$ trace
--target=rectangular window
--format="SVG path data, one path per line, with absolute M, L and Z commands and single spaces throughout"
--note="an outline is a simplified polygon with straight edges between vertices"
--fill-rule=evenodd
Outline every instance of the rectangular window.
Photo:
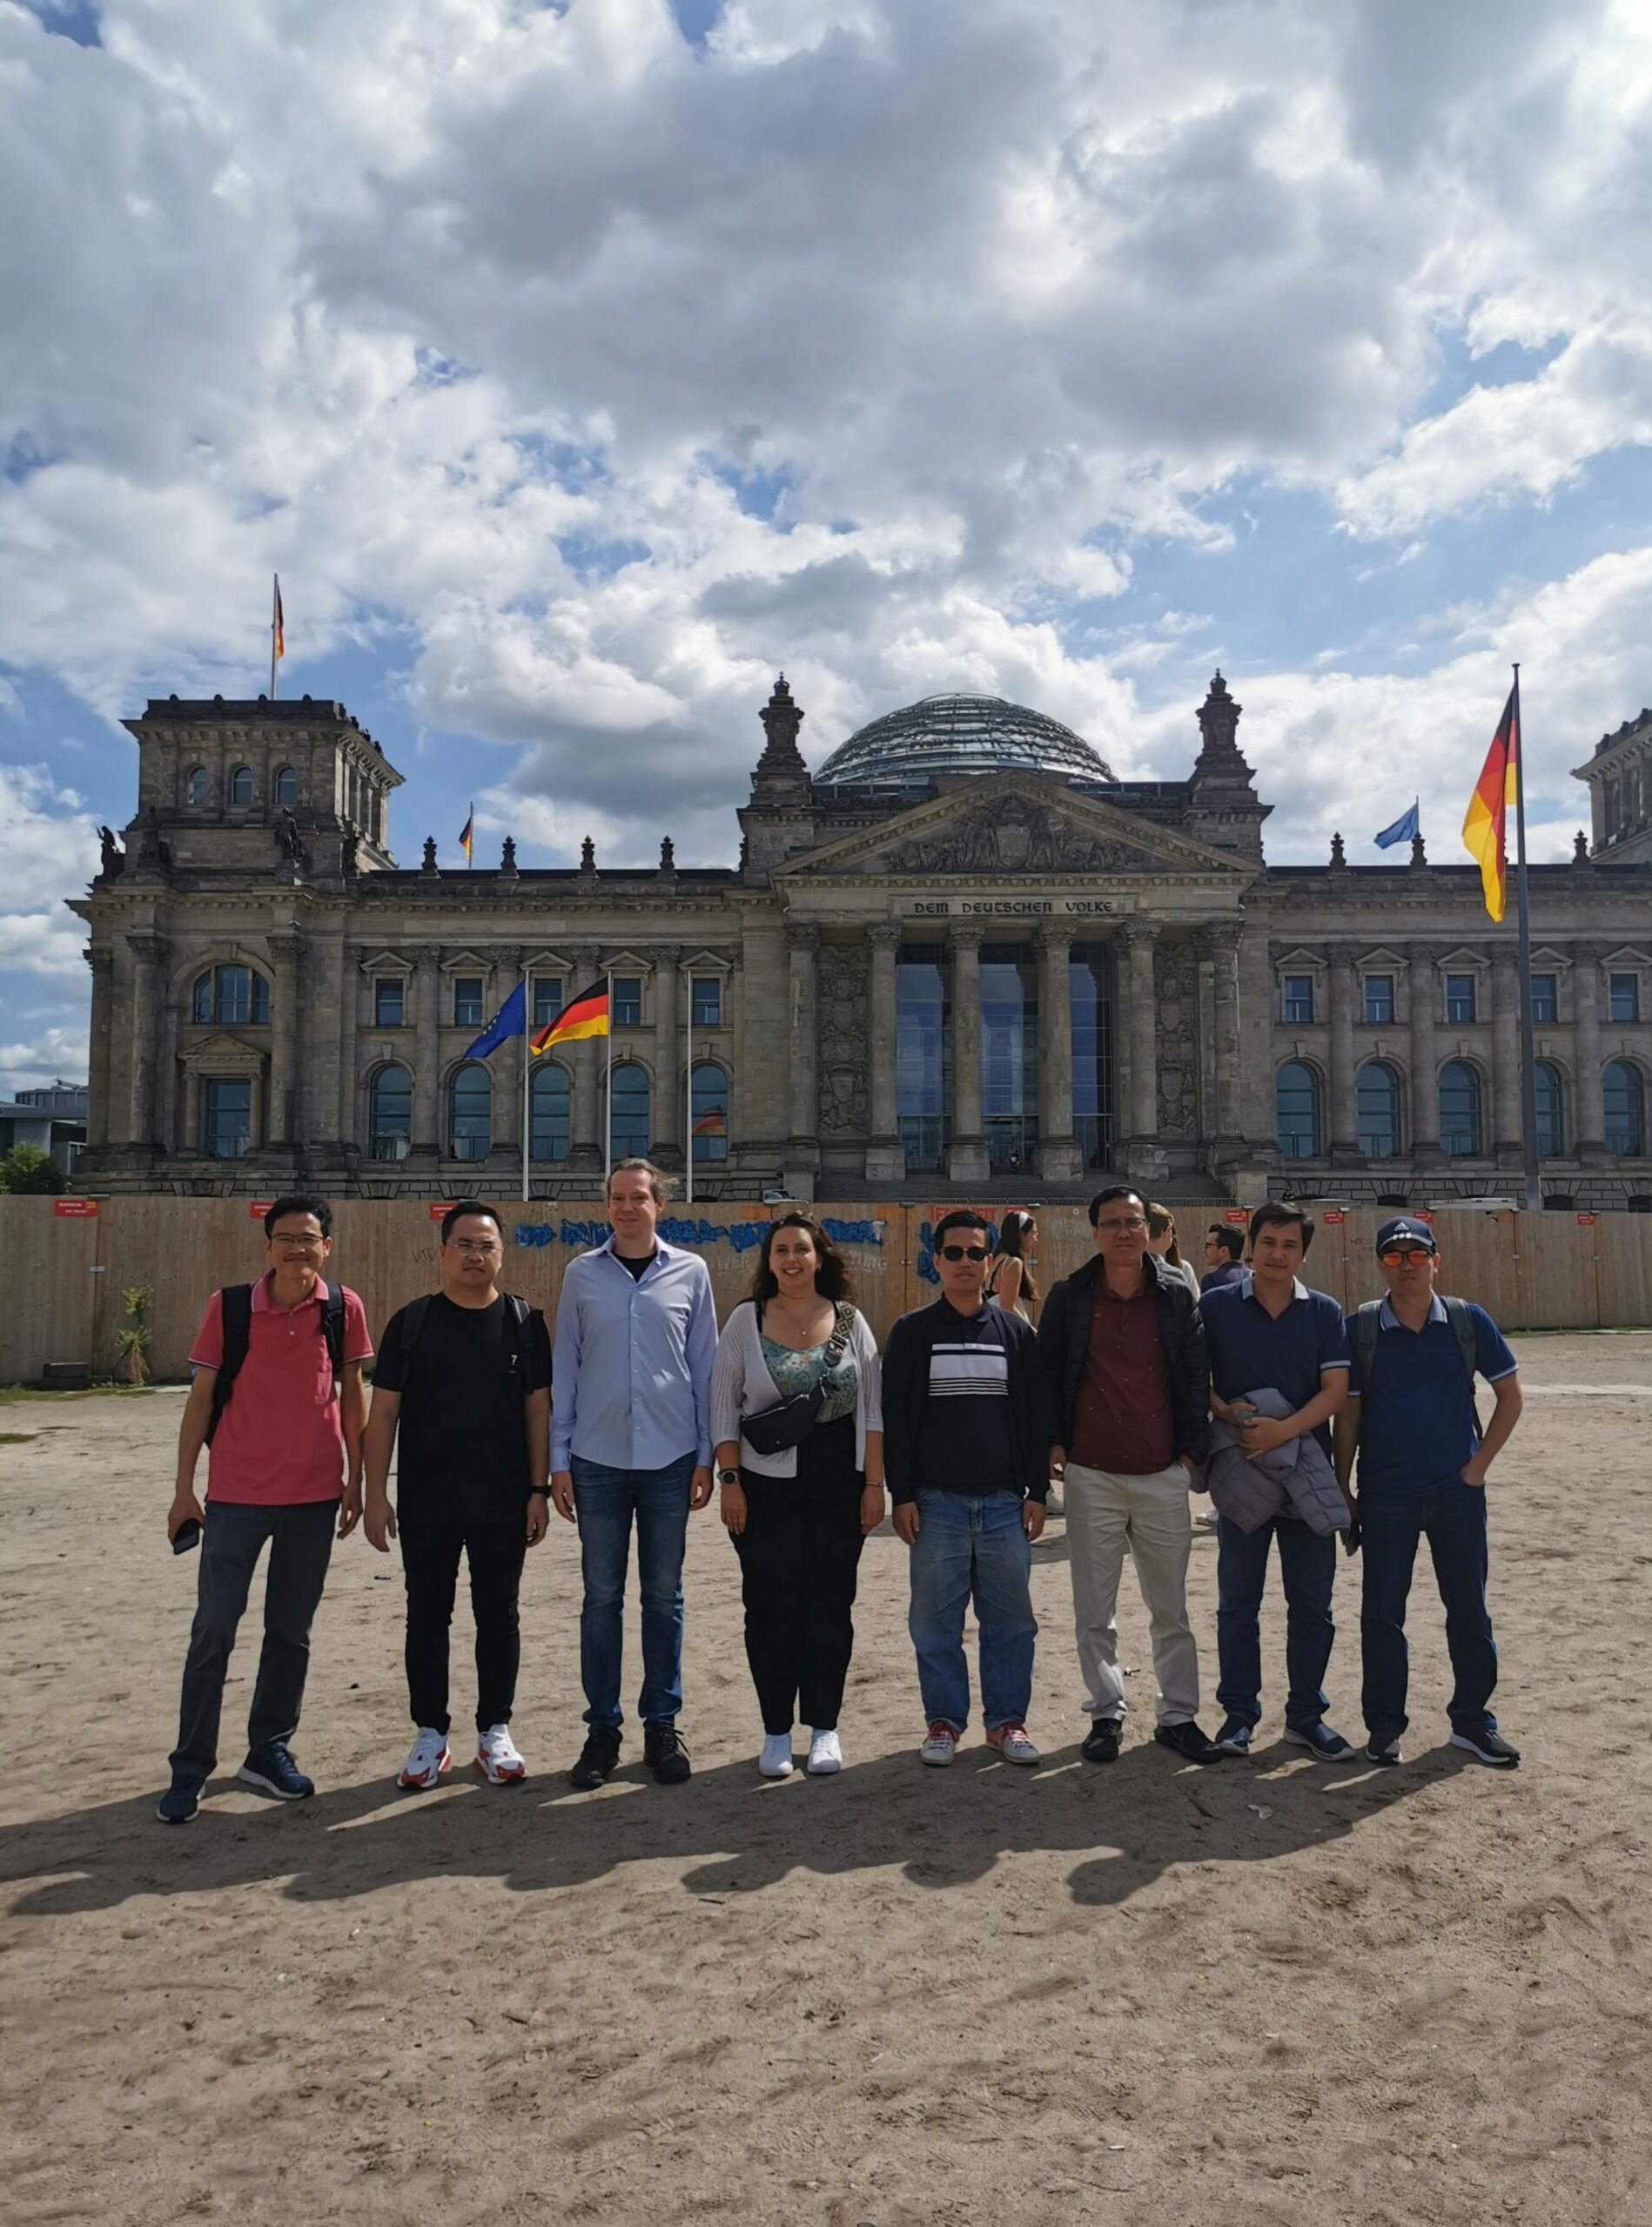
M 612 985 L 613 997 L 612 1026 L 615 1027 L 640 1027 L 641 1024 L 641 982 L 640 978 L 614 977 Z
M 901 947 L 897 967 L 897 1085 L 898 1131 L 910 1171 L 933 1171 L 944 1167 L 950 1127 L 951 1029 L 949 992 L 950 972 L 945 946 L 915 944 Z
M 1364 978 L 1364 1011 L 1366 1023 L 1374 1025 L 1392 1025 L 1394 1018 L 1393 978 L 1390 974 L 1370 974 Z
M 204 1145 L 207 1157 L 232 1159 L 245 1156 L 249 1146 L 252 1087 L 248 1080 L 209 1080 L 205 1085 Z
M 697 1027 L 716 1027 L 722 1025 L 721 1001 L 722 981 L 720 977 L 693 978 L 691 1004 L 693 1025 Z
M 480 1026 L 483 1018 L 482 978 L 456 977 L 453 983 L 453 1019 L 456 1026 Z
M 562 979 L 559 977 L 535 977 L 533 986 L 533 1020 L 535 1026 L 541 1026 L 555 1019 L 561 1013 L 564 1000 Z
M 379 1027 L 399 1027 L 403 1025 L 405 1006 L 405 984 L 400 977 L 376 979 L 374 985 L 374 1024 Z
M 1447 974 L 1446 978 L 1446 1017 L 1448 1023 L 1473 1023 L 1475 1019 L 1475 979 L 1472 974 Z
M 1310 1025 L 1313 1020 L 1312 977 L 1306 975 L 1288 975 L 1284 978 L 1284 1020 L 1288 1024 Z
M 1639 1021 L 1639 977 L 1633 972 L 1621 973 L 1614 972 L 1608 978 L 1608 1019 L 1613 1023 L 1635 1023 Z
M 1558 1018 L 1557 977 L 1552 973 L 1534 973 L 1530 980 L 1533 1023 L 1555 1023 Z

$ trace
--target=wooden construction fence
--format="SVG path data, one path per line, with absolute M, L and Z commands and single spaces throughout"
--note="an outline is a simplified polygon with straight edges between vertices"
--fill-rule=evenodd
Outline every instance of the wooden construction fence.
M 155 1195 L 90 1201 L 0 1196 L 0 1383 L 37 1382 L 46 1361 L 90 1361 L 96 1376 L 113 1373 L 125 1288 L 150 1288 L 151 1368 L 159 1378 L 181 1378 L 205 1297 L 217 1286 L 252 1278 L 265 1266 L 262 1228 L 245 1199 L 185 1199 Z M 1435 1216 L 1444 1288 L 1479 1300 L 1507 1329 L 1652 1326 L 1652 1216 L 1513 1214 L 1453 1208 Z M 394 1309 L 437 1282 L 438 1220 L 423 1202 L 346 1201 L 336 1205 L 331 1273 L 360 1293 L 375 1336 Z M 814 1208 L 850 1260 L 863 1310 L 881 1342 L 898 1315 L 937 1295 L 929 1236 L 941 1206 L 820 1203 Z M 567 1262 L 606 1234 L 600 1205 L 540 1202 L 501 1207 L 507 1243 L 503 1285 L 528 1297 L 552 1318 Z M 710 1268 L 720 1318 L 746 1293 L 766 1221 L 786 1209 L 729 1205 L 674 1208 L 661 1222 L 667 1240 L 701 1250 Z M 1383 1211 L 1350 1208 L 1340 1221 L 1322 1222 L 1309 1254 L 1308 1281 L 1351 1305 L 1381 1290 L 1372 1246 Z M 1093 1243 L 1083 1206 L 1040 1207 L 1038 1277 L 1044 1289 L 1089 1256 Z M 1219 1209 L 1192 1211 L 1184 1234 L 1196 1259 L 1205 1227 Z

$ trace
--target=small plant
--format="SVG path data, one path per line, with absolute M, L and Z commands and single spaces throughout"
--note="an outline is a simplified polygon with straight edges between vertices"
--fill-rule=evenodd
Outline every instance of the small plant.
M 149 1286 L 127 1288 L 122 1295 L 124 1311 L 131 1325 L 119 1329 L 116 1334 L 124 1381 L 132 1386 L 147 1383 L 150 1374 L 145 1357 L 152 1338 L 147 1318 L 152 1294 Z

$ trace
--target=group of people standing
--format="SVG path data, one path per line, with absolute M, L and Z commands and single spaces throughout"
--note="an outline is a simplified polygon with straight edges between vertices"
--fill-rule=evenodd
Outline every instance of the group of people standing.
M 1032 1214 L 1009 1214 L 998 1231 L 968 1208 L 942 1215 L 931 1238 L 939 1296 L 895 1323 L 883 1354 L 854 1302 L 847 1262 L 812 1214 L 789 1211 L 766 1228 L 750 1291 L 718 1331 L 705 1262 L 658 1235 L 665 1181 L 646 1160 L 629 1160 L 608 1181 L 609 1237 L 569 1263 L 551 1335 L 540 1311 L 500 1288 L 505 1238 L 494 1208 L 463 1201 L 441 1222 L 440 1287 L 392 1315 L 374 1356 L 359 1299 L 321 1275 L 332 1243 L 326 1201 L 291 1196 L 265 1216 L 266 1273 L 211 1297 L 194 1349 L 168 1532 L 177 1549 L 202 1541 L 198 1597 L 163 1820 L 187 1822 L 213 1769 L 225 1672 L 259 1552 L 270 1543 L 263 1645 L 240 1779 L 287 1800 L 314 1792 L 292 1755 L 313 1619 L 333 1544 L 361 1524 L 375 1550 L 400 1544 L 406 1594 L 406 1670 L 414 1735 L 399 1783 L 429 1788 L 451 1767 L 448 1639 L 461 1559 L 467 1563 L 476 1636 L 476 1766 L 496 1785 L 527 1775 L 510 1728 L 520 1661 L 519 1592 L 526 1558 L 559 1517 L 578 1527 L 585 1737 L 571 1781 L 600 1787 L 620 1763 L 624 1598 L 635 1532 L 641 1611 L 642 1758 L 662 1785 L 692 1775 L 682 1732 L 682 1569 L 689 1518 L 714 1497 L 742 1568 L 746 1648 L 763 1732 L 757 1767 L 769 1779 L 791 1774 L 799 1724 L 809 1775 L 836 1773 L 861 1550 L 887 1513 L 906 1548 L 926 1766 L 950 1764 L 972 1713 L 965 1614 L 974 1605 L 984 1734 L 1006 1764 L 1041 1760 L 1028 1729 L 1036 1638 L 1031 1569 L 1054 1485 L 1064 1497 L 1089 1764 L 1118 1758 L 1126 1708 L 1115 1612 L 1127 1555 L 1150 1613 L 1158 1744 L 1200 1766 L 1247 1753 L 1261 1717 L 1260 1605 L 1276 1541 L 1286 1608 L 1285 1736 L 1328 1761 L 1360 1753 L 1326 1721 L 1337 1542 L 1363 1551 L 1364 1759 L 1395 1766 L 1407 1719 L 1406 1605 L 1418 1544 L 1427 1537 L 1447 1617 L 1452 1744 L 1492 1768 L 1519 1763 L 1489 1710 L 1497 1664 L 1486 1601 L 1485 1476 L 1521 1410 L 1514 1359 L 1483 1310 L 1437 1295 L 1438 1249 L 1427 1222 L 1400 1216 L 1376 1241 L 1385 1296 L 1351 1315 L 1301 1281 L 1314 1222 L 1293 1204 L 1259 1207 L 1244 1235 L 1212 1225 L 1203 1280 L 1180 1258 L 1170 1213 L 1120 1183 L 1091 1201 L 1094 1255 L 1041 1296 Z M 1218 1732 L 1201 1730 L 1199 1657 L 1185 1598 L 1195 1494 L 1208 1490 L 1218 1509 Z M 1496 1407 L 1482 1438 L 1474 1398 L 1476 1375 L 1491 1382 Z M 203 1507 L 194 1474 L 210 1442 L 212 1489 Z

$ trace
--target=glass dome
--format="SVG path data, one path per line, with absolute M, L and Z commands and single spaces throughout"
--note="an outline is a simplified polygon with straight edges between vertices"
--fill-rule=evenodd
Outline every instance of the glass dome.
M 936 695 L 884 716 L 858 730 L 824 762 L 814 777 L 816 787 L 898 791 L 922 787 L 936 776 L 975 776 L 1020 767 L 1085 783 L 1113 784 L 1113 775 L 1102 757 L 1076 732 L 1048 717 L 998 698 L 975 695 Z

